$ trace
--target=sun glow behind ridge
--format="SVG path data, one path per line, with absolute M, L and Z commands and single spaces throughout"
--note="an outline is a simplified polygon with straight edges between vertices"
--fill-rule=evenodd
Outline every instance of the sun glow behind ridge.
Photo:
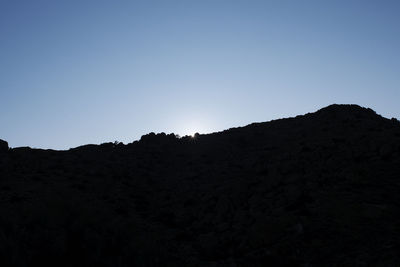
M 194 137 L 196 133 L 203 134 L 214 132 L 215 130 L 211 123 L 204 120 L 196 119 L 192 119 L 187 121 L 183 121 L 177 124 L 174 130 L 175 133 L 181 136 L 187 136 Z

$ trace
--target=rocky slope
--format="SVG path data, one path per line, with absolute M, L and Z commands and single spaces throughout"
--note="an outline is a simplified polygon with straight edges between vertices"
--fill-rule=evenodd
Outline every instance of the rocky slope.
M 98 145 L 88 145 L 65 151 L 58 151 L 23 148 L 9 149 L 6 142 L 0 141 L 0 261 L 2 266 L 307 266 L 400 266 L 400 123 L 395 119 L 385 119 L 371 110 L 354 105 L 333 105 L 310 114 L 263 123 L 257 123 L 212 134 L 178 138 L 174 135 L 150 134 L 128 145 L 109 143 Z

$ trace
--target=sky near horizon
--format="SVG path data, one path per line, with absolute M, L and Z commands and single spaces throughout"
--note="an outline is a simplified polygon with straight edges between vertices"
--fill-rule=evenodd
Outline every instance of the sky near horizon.
M 10 147 L 27 146 L 41 148 L 64 149 L 90 143 L 102 143 L 116 140 L 129 143 L 150 132 L 163 132 L 184 135 L 196 132 L 207 133 L 244 125 L 311 112 L 333 103 L 352 103 L 371 108 L 383 116 L 400 118 L 400 1 L 380 0 L 336 0 L 273 1 L 173 0 L 158 1 L 80 0 L 57 1 L 51 0 L 0 0 L 0 139 L 8 140 Z

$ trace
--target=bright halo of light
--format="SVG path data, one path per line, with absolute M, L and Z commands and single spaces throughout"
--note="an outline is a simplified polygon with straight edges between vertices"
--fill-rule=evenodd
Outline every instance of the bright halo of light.
M 202 132 L 199 127 L 189 127 L 191 128 L 187 128 L 183 133 L 183 135 L 187 135 L 191 137 L 194 137 L 196 133 L 198 133 Z
M 216 131 L 215 123 L 213 120 L 209 120 L 206 116 L 197 116 L 193 114 L 191 115 L 187 115 L 183 117 L 177 119 L 170 125 L 174 125 L 170 129 L 170 131 L 182 137 L 187 136 L 191 137 L 195 137 L 196 133 L 202 134 L 206 134 L 211 133 Z
M 207 133 L 211 131 L 205 127 L 204 128 L 204 124 L 201 124 L 197 122 L 189 122 L 191 123 L 187 123 L 182 129 L 180 134 L 183 136 L 187 136 L 194 137 L 196 133 L 202 134 L 203 133 Z

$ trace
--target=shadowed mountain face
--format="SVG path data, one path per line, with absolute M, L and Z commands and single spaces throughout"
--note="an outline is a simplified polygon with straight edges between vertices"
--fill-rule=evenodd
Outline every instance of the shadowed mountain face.
M 383 118 L 371 110 L 354 105 L 333 105 L 310 114 L 263 123 L 257 123 L 212 134 L 178 138 L 173 135 L 157 134 L 144 135 L 140 140 L 127 145 L 112 143 L 82 146 L 68 151 L 39 150 L 27 148 L 9 149 L 6 142 L 0 141 L 0 257 L 2 266 L 261 266 L 400 266 L 400 122 Z

